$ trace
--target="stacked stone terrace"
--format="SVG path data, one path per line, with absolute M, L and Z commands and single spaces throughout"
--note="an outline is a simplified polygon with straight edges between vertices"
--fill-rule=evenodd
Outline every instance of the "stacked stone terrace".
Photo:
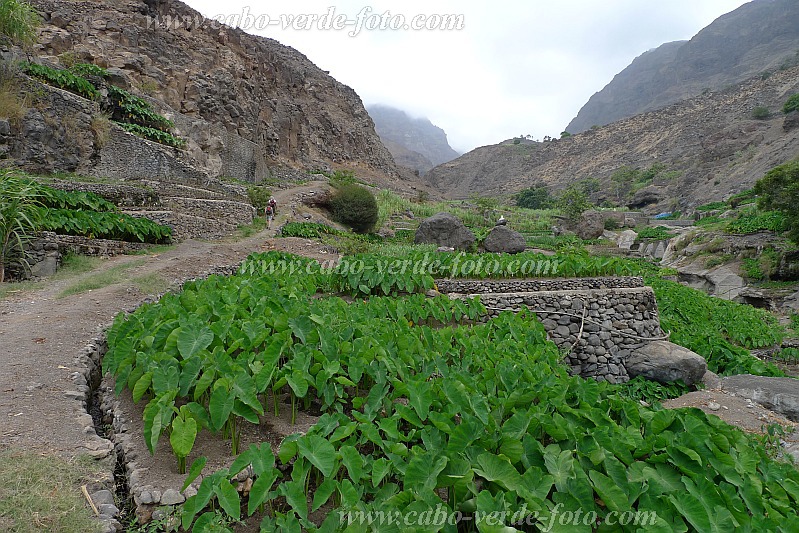
M 551 339 L 564 354 L 564 360 L 571 368 L 574 374 L 620 384 L 629 380 L 626 364 L 627 358 L 636 350 L 652 341 L 665 339 L 666 335 L 661 329 L 655 296 L 651 287 L 645 287 L 641 277 L 613 277 L 603 278 L 488 280 L 440 280 L 436 283 L 440 291 L 456 298 L 480 297 L 492 317 L 505 310 L 518 311 L 525 307 L 536 313 Z

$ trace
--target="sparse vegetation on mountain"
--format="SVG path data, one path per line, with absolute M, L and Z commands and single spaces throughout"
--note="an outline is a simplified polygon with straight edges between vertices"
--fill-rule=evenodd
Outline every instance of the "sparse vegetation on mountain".
M 31 5 L 26 2 L 18 0 L 3 0 L 0 4 L 0 35 L 17 44 L 28 45 L 34 43 L 36 36 L 36 30 L 39 24 L 39 15 Z
M 783 107 L 783 112 L 786 114 L 799 109 L 799 93 L 797 93 L 788 98 Z
M 752 118 L 762 120 L 769 118 L 771 114 L 768 108 L 764 106 L 758 106 L 753 109 L 752 114 Z
M 799 243 L 799 160 L 778 166 L 771 170 L 760 180 L 755 184 L 754 193 L 758 195 L 758 206 L 762 209 L 775 210 L 783 214 L 785 218 L 785 228 L 788 232 L 788 237 L 793 241 Z M 795 101 L 799 104 L 799 93 Z

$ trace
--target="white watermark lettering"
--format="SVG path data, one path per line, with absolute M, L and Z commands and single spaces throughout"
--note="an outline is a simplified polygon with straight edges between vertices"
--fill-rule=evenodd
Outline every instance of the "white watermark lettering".
M 458 511 L 452 511 L 442 504 L 425 511 L 412 511 L 404 512 L 397 510 L 339 511 L 340 524 L 348 526 L 394 526 L 402 528 L 455 526 L 462 523 L 482 524 L 489 527 L 508 526 L 536 526 L 541 532 L 550 532 L 557 526 L 585 526 L 596 527 L 604 523 L 609 526 L 653 526 L 657 521 L 657 511 L 628 511 L 622 512 L 610 511 L 602 516 L 595 511 L 567 510 L 559 502 L 550 511 L 530 511 L 524 503 L 518 510 L 490 511 L 477 511 L 473 514 L 464 514 Z
M 389 10 L 377 11 L 371 6 L 365 6 L 356 13 L 352 14 L 338 12 L 336 6 L 329 6 L 326 11 L 318 13 L 273 14 L 256 12 L 249 6 L 244 6 L 239 13 L 215 14 L 207 19 L 201 15 L 170 15 L 146 16 L 146 28 L 151 29 L 176 30 L 180 29 L 191 30 L 215 23 L 221 24 L 247 31 L 264 31 L 270 29 L 298 31 L 347 31 L 347 36 L 356 37 L 364 31 L 457 31 L 465 28 L 465 14 L 418 13 L 414 14 L 397 13 Z

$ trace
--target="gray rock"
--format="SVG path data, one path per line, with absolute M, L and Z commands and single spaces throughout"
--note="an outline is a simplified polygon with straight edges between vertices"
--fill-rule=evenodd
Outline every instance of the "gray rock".
M 173 489 L 167 489 L 161 497 L 160 502 L 163 505 L 179 505 L 185 501 L 185 497 L 177 491 Z
M 580 239 L 588 240 L 599 238 L 604 232 L 604 222 L 605 218 L 602 213 L 595 211 L 586 211 L 581 216 L 576 226 L 572 228 Z
M 701 356 L 687 349 L 667 341 L 654 341 L 632 352 L 625 363 L 630 377 L 643 376 L 648 379 L 664 383 L 680 380 L 689 385 L 701 380 L 707 370 L 707 363 Z
M 722 378 L 722 389 L 732 392 L 741 397 L 751 399 L 766 408 L 784 415 L 792 421 L 799 422 L 799 380 L 791 378 L 781 378 L 758 376 L 745 374 Z
M 786 115 L 783 124 L 783 131 L 787 132 L 795 128 L 799 127 L 799 111 L 793 111 Z
M 526 247 L 526 241 L 523 235 L 518 232 L 511 229 L 506 226 L 495 226 L 489 233 L 485 239 L 483 245 L 486 251 L 497 253 L 506 253 L 513 254 L 523 252 Z
M 103 505 L 115 505 L 114 495 L 108 490 L 101 490 L 96 492 L 91 495 L 92 501 L 99 507 Z
M 434 215 L 422 221 L 416 232 L 414 242 L 418 244 L 435 244 L 438 246 L 450 247 L 459 250 L 466 250 L 474 243 L 475 237 L 473 233 L 467 229 L 460 219 L 451 214 L 442 212 Z
M 630 250 L 638 235 L 635 231 L 629 229 L 621 232 L 618 238 L 618 247 L 621 249 Z
M 702 381 L 707 389 L 720 389 L 722 385 L 722 381 L 720 377 L 716 374 L 708 370 L 703 377 Z

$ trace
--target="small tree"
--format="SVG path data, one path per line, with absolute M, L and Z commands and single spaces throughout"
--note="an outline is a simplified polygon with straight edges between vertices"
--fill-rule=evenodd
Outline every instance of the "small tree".
M 785 103 L 783 107 L 783 113 L 787 114 L 793 111 L 799 110 L 799 92 L 789 97 Z
M 38 194 L 33 186 L 17 172 L 8 170 L 0 171 L 0 282 L 5 281 L 5 269 L 13 259 L 20 259 L 24 264 L 25 258 L 24 244 L 30 240 L 37 226 L 39 210 Z
M 31 5 L 22 0 L 2 0 L 0 3 L 0 35 L 9 39 L 14 43 L 24 45 L 30 45 L 36 40 L 36 30 L 40 22 L 39 15 Z
M 357 233 L 366 233 L 372 230 L 378 219 L 378 207 L 374 195 L 367 189 L 358 185 L 351 184 L 340 187 L 330 203 L 330 207 L 335 220 L 350 227 Z
M 623 166 L 615 171 L 611 176 L 611 180 L 614 192 L 616 196 L 618 203 L 621 204 L 625 198 L 629 196 L 632 191 L 634 183 L 639 179 L 640 173 L 638 169 L 628 166 Z
M 517 206 L 530 209 L 545 209 L 551 206 L 553 200 L 547 188 L 543 185 L 533 185 L 535 186 L 522 190 L 514 196 Z
M 591 204 L 585 192 L 579 187 L 575 185 L 571 185 L 559 196 L 557 206 L 563 213 L 570 222 L 575 222 L 579 220 L 583 212 L 590 208 Z
M 758 206 L 762 209 L 779 211 L 783 213 L 788 223 L 788 238 L 799 244 L 799 161 L 794 161 L 774 168 L 766 173 L 764 177 L 757 182 L 753 190 L 758 196 Z
M 498 207 L 499 203 L 496 198 L 488 197 L 483 197 L 475 195 L 471 197 L 471 201 L 477 206 L 478 210 L 484 218 L 488 219 L 494 210 Z

